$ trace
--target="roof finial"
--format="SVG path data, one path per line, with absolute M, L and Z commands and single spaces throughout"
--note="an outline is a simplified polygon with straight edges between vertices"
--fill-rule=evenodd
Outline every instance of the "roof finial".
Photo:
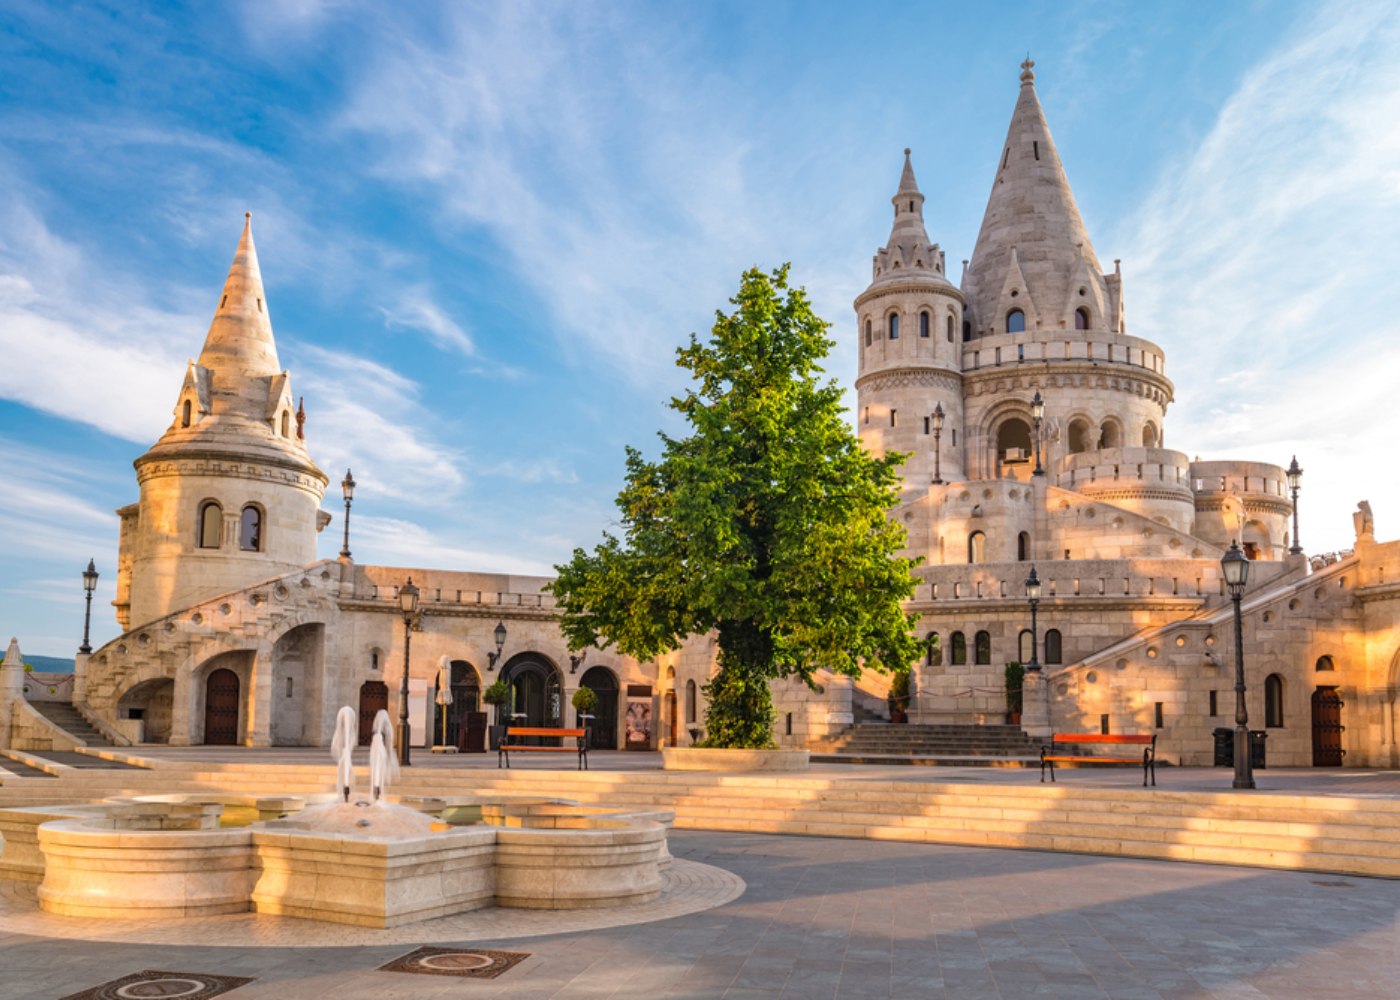
M 1032 84 L 1034 80 L 1034 76 L 1033 68 L 1035 64 L 1028 53 L 1025 61 L 1021 64 L 1022 72 L 1020 77 L 1022 84 Z

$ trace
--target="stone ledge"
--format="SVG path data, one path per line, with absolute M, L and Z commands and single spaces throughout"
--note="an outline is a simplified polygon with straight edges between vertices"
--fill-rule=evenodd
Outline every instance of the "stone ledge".
M 695 748 L 662 748 L 663 770 L 684 771 L 718 771 L 735 772 L 758 771 L 799 771 L 808 769 L 811 751 L 782 749 L 768 750 Z

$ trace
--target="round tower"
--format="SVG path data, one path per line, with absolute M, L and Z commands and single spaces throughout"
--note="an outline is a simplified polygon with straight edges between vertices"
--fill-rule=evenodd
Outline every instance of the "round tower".
M 323 525 L 319 508 L 328 480 L 308 455 L 303 435 L 304 413 L 295 405 L 287 373 L 280 367 L 248 217 L 199 360 L 189 364 L 168 431 L 134 463 L 140 488 L 139 502 L 123 509 L 117 602 L 118 619 L 124 629 L 156 619 L 188 605 L 315 562 L 316 533 Z
M 901 471 L 906 499 L 922 494 L 935 479 L 948 482 L 965 478 L 960 438 L 963 426 L 963 387 L 960 367 L 963 296 L 947 278 L 944 252 L 927 237 L 922 214 L 924 198 L 918 188 L 906 148 L 902 177 L 893 199 L 894 219 L 888 243 L 874 255 L 871 285 L 856 298 L 859 374 L 857 379 L 859 435 L 865 448 L 876 456 L 895 450 L 910 455 Z

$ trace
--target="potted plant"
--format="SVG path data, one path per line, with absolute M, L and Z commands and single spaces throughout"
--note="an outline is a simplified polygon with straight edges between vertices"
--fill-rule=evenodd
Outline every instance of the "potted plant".
M 1022 688 L 1025 669 L 1018 661 L 1013 661 L 1006 664 L 1005 671 L 1006 702 L 1007 710 L 1007 723 L 1013 725 L 1020 725 L 1022 709 Z
M 495 707 L 495 723 L 489 727 L 490 750 L 498 750 L 504 732 L 504 728 L 502 707 L 510 702 L 512 694 L 511 686 L 505 681 L 498 679 L 484 690 L 481 697 L 483 702 Z
M 572 696 L 571 703 L 576 711 L 576 724 L 582 728 L 585 724 L 582 716 L 586 714 L 592 715 L 598 704 L 598 697 L 592 689 L 587 687 L 580 687 Z
M 907 713 L 910 697 L 910 670 L 904 669 L 893 672 L 888 699 L 891 723 L 908 723 L 908 717 Z

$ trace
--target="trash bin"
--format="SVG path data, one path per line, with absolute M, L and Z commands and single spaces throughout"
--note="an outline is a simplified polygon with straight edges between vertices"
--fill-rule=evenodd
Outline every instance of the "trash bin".
M 1266 731 L 1254 730 L 1249 732 L 1251 768 L 1257 770 L 1266 769 L 1266 742 L 1268 735 Z
M 1213 730 L 1214 749 L 1213 762 L 1215 767 L 1233 767 L 1233 730 L 1226 727 L 1218 727 Z
M 462 740 L 458 750 L 467 753 L 486 753 L 487 714 L 483 712 L 467 712 L 463 721 Z

